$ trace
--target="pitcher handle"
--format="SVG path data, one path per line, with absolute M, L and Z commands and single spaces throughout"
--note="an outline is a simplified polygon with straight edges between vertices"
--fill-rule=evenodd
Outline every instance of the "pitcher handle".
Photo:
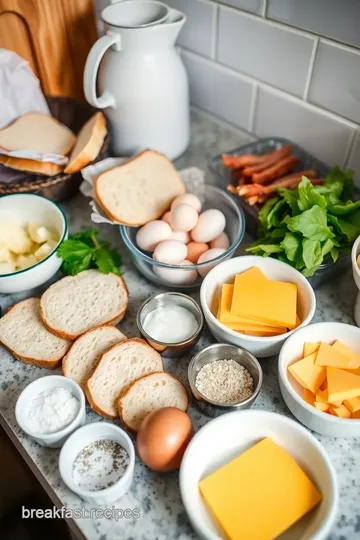
M 121 51 L 121 43 L 120 34 L 115 33 L 108 31 L 106 35 L 102 36 L 92 47 L 87 58 L 84 71 L 84 91 L 86 99 L 93 107 L 101 109 L 108 107 L 115 107 L 116 103 L 114 96 L 107 91 L 106 91 L 100 96 L 96 96 L 96 82 L 99 65 L 106 51 L 113 45 L 117 51 Z

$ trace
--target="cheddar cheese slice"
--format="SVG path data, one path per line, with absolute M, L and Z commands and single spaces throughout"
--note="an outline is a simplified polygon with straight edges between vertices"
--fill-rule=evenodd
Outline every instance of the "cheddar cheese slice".
M 286 333 L 286 329 L 280 330 L 280 328 L 276 328 L 278 329 L 273 331 L 268 332 L 260 331 L 254 331 L 246 330 L 248 331 L 236 330 L 240 333 L 247 335 L 259 337 L 268 337 L 280 335 L 284 333 Z
M 360 368 L 360 355 L 356 353 L 351 349 L 343 343 L 338 340 L 331 346 L 335 349 L 341 353 L 347 356 L 351 359 L 351 365 L 346 369 L 355 369 Z
M 297 288 L 295 284 L 291 283 L 277 281 L 265 280 L 261 277 L 253 276 L 250 280 L 246 273 L 236 275 L 230 312 L 232 315 L 261 320 L 266 323 L 282 326 L 291 329 L 295 329 L 297 314 L 296 310 L 297 302 Z
M 326 368 L 327 373 L 328 389 L 329 400 L 332 402 L 337 401 L 343 401 L 360 395 L 360 377 L 344 370 L 331 367 Z
M 356 375 L 360 376 L 360 367 L 356 369 L 349 369 L 345 370 L 348 371 L 353 374 Z
M 330 411 L 332 414 L 341 418 L 351 418 L 351 413 L 344 404 L 339 407 L 336 407 L 331 405 L 330 407 Z
M 319 343 L 305 342 L 303 348 L 303 356 L 305 357 L 318 351 L 320 346 L 320 344 Z
M 307 357 L 289 366 L 288 369 L 289 371 L 297 381 L 304 388 L 306 388 L 315 394 L 320 386 L 324 381 L 326 377 L 326 368 L 317 366 L 315 365 L 316 353 L 313 353 Z
M 315 398 L 315 400 L 318 402 L 324 403 L 329 405 L 333 405 L 339 407 L 343 404 L 342 403 L 341 401 L 332 402 L 332 404 L 329 400 L 328 391 L 327 389 L 323 390 L 321 390 L 320 387 L 316 393 Z
M 313 483 L 290 455 L 270 438 L 265 438 L 248 450 L 209 476 L 200 481 L 199 488 L 204 501 L 228 540 L 268 540 L 276 538 L 316 506 L 322 499 L 321 494 Z
M 349 409 L 351 413 L 356 413 L 354 412 L 360 411 L 360 395 L 359 397 L 355 397 L 348 399 L 344 400 L 344 405 Z
M 315 404 L 315 408 L 322 412 L 324 412 L 328 411 L 329 407 L 329 404 L 325 403 L 323 403 L 315 401 L 314 406 Z
M 326 343 L 322 342 L 317 353 L 315 363 L 317 366 L 321 366 L 325 367 L 329 366 L 341 369 L 348 369 L 352 362 L 351 358 L 338 351 L 338 350 Z
M 311 391 L 306 388 L 304 388 L 303 391 L 303 399 L 309 404 L 313 406 L 314 406 L 315 400 L 315 396 Z

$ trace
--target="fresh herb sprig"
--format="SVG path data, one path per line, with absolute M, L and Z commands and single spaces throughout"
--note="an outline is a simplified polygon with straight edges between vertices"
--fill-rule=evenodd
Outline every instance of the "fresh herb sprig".
M 65 274 L 70 275 L 75 275 L 87 269 L 97 269 L 104 274 L 113 273 L 118 275 L 122 275 L 120 268 L 122 261 L 121 257 L 117 251 L 113 249 L 108 241 L 97 239 L 98 230 L 91 229 L 74 234 L 61 244 L 57 250 L 57 256 L 63 259 L 62 269 Z

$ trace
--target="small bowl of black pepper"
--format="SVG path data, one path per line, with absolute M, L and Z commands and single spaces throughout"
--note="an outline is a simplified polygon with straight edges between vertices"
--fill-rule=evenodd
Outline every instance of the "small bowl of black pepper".
M 215 417 L 228 412 L 251 408 L 260 392 L 263 380 L 263 374 L 261 366 L 257 359 L 245 349 L 233 345 L 218 343 L 209 346 L 197 353 L 191 360 L 188 367 L 188 379 L 192 395 L 197 406 L 202 412 L 211 417 Z

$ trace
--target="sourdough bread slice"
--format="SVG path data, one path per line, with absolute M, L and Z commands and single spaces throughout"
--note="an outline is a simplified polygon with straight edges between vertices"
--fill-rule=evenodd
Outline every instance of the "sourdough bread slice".
M 187 390 L 180 381 L 168 373 L 161 372 L 159 373 L 153 373 L 142 377 L 131 384 L 123 391 L 118 401 L 118 406 L 120 418 L 126 428 L 132 431 L 137 432 L 146 416 L 155 410 L 166 407 L 174 407 L 183 411 L 187 410 L 189 402 Z
M 160 354 L 149 346 L 143 339 L 133 338 L 124 341 L 110 348 L 101 356 L 93 374 L 87 381 L 85 385 L 85 393 L 92 408 L 101 415 L 110 418 L 116 418 L 118 415 L 118 401 L 120 393 L 130 384 L 143 375 L 155 372 L 163 371 L 163 366 Z
M 113 326 L 106 325 L 90 330 L 78 338 L 72 345 L 70 349 L 63 359 L 62 364 L 62 369 L 63 375 L 74 380 L 83 388 L 86 381 L 92 374 L 99 358 L 107 349 L 127 338 L 120 330 Z
M 44 323 L 50 331 L 63 338 L 73 340 L 89 330 L 107 324 L 117 324 L 125 314 L 128 302 L 128 292 L 124 280 L 119 276 L 112 273 L 104 274 L 94 269 L 81 272 L 74 276 L 67 276 L 50 286 L 41 297 L 40 304 L 41 316 Z
M 175 197 L 186 192 L 186 188 L 171 161 L 164 155 L 152 150 L 145 150 L 125 163 L 101 174 L 96 180 L 94 190 L 96 200 L 102 209 L 109 218 L 126 225 L 133 226 L 140 226 L 150 221 L 158 219 L 169 208 L 172 201 Z
M 8 151 L 23 150 L 32 150 L 47 153 L 51 153 L 65 156 L 69 154 L 75 143 L 76 139 L 72 131 L 53 117 L 43 113 L 35 112 L 22 115 L 11 124 L 0 130 L 0 147 Z
M 68 165 L 66 167 L 64 172 L 67 174 L 73 174 L 79 171 L 95 159 L 98 155 L 100 151 L 107 133 L 106 121 L 104 115 L 100 112 L 98 112 L 90 118 L 79 132 L 75 146 L 70 156 Z
M 16 170 L 29 172 L 35 174 L 40 174 L 48 176 L 54 176 L 61 173 L 64 169 L 64 166 L 51 162 L 43 162 L 30 159 L 14 157 L 0 154 L 0 163 L 9 168 Z
M 68 350 L 71 344 L 70 342 L 56 336 L 49 331 L 43 324 L 40 315 L 40 298 L 31 297 L 16 304 L 0 319 L 0 342 L 8 348 L 16 358 L 25 363 L 44 368 L 55 369 L 61 364 L 61 360 Z

